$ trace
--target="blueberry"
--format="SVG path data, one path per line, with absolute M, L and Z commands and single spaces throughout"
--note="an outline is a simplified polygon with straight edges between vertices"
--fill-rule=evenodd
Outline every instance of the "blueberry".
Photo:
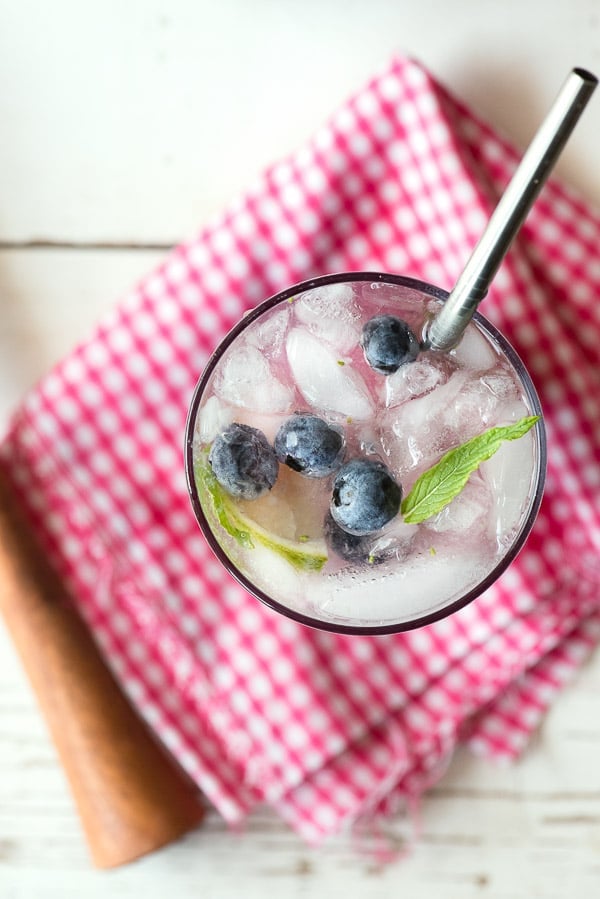
M 419 351 L 419 342 L 406 322 L 390 314 L 382 314 L 373 317 L 364 325 L 360 342 L 369 365 L 376 371 L 385 375 L 393 374 L 402 365 L 415 360 Z
M 397 515 L 402 497 L 402 487 L 395 481 L 386 466 L 381 462 L 365 459 L 354 459 L 342 466 L 335 478 L 330 508 L 334 521 L 342 528 L 351 534 L 360 536 L 376 532 Z
M 325 477 L 334 472 L 341 464 L 345 449 L 345 439 L 341 429 L 330 425 L 319 417 L 308 414 L 297 414 L 285 422 L 280 428 L 275 438 L 274 444 L 275 452 L 279 461 L 305 476 L 316 478 Z
M 279 466 L 275 453 L 262 432 L 245 424 L 232 423 L 215 438 L 208 458 L 214 475 L 221 486 L 232 496 L 251 500 L 257 498 L 272 488 L 277 478 Z
M 378 551 L 374 546 L 376 540 L 370 535 L 356 535 L 348 532 L 339 526 L 328 511 L 324 524 L 324 537 L 331 550 L 346 561 L 374 565 L 381 563 L 386 560 L 386 554 Z

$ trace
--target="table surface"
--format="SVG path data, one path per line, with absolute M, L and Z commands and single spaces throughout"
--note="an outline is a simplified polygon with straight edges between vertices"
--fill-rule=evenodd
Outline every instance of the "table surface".
M 340 102 L 399 50 L 418 58 L 513 140 L 523 147 L 573 64 L 600 70 L 600 9 L 596 0 L 503 0 L 402 3 L 392 0 L 325 0 L 321 3 L 229 0 L 87 1 L 2 0 L 0 7 L 0 173 L 0 427 L 31 384 L 79 340 L 130 285 L 163 257 L 169 248 L 215 214 L 268 164 L 300 145 Z M 356 853 L 346 838 L 335 838 L 319 850 L 309 850 L 268 809 L 254 813 L 242 834 L 231 835 L 215 812 L 186 839 L 124 869 L 101 873 L 91 868 L 71 799 L 32 694 L 6 633 L 0 624 L 0 894 L 4 899 L 163 896 L 168 889 L 176 897 L 257 897 L 270 887 L 281 896 L 387 897 L 393 889 L 413 898 L 588 897 L 600 894 L 600 659 L 597 655 L 563 693 L 519 763 L 502 769 L 460 753 L 422 804 L 419 841 L 410 855 L 383 867 Z M 600 97 L 596 97 L 560 162 L 561 175 L 600 203 Z

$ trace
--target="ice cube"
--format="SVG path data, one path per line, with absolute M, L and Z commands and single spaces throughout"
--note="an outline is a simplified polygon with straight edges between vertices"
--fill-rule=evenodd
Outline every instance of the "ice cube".
M 531 431 L 517 440 L 504 442 L 493 456 L 479 466 L 482 476 L 488 485 L 494 498 L 492 514 L 493 518 L 493 528 L 501 542 L 509 543 L 520 520 L 527 502 L 531 486 L 531 457 L 533 453 L 533 435 Z
M 233 548 L 236 563 L 242 572 L 254 583 L 268 595 L 285 598 L 281 600 L 291 609 L 301 612 L 307 611 L 299 593 L 301 580 L 298 572 L 285 558 L 276 552 L 256 541 L 252 550 L 241 550 L 237 544 Z
M 472 370 L 483 371 L 489 370 L 497 364 L 498 357 L 493 348 L 482 334 L 473 327 L 469 327 L 464 333 L 457 347 L 451 351 L 451 355 L 460 365 Z
M 486 521 L 490 515 L 493 505 L 493 498 L 488 483 L 477 473 L 473 473 L 464 488 L 452 501 L 433 517 L 426 522 L 427 528 L 438 533 L 450 533 L 463 536 L 474 528 L 483 534 L 488 532 Z
M 246 338 L 247 342 L 260 350 L 270 358 L 278 356 L 282 349 L 290 317 L 290 311 L 289 307 L 277 312 L 265 320 L 261 320 L 249 327 Z
M 373 403 L 366 385 L 361 376 L 342 360 L 332 347 L 320 340 L 306 328 L 296 327 L 290 331 L 286 343 L 287 357 L 298 388 L 308 403 L 318 411 L 337 413 L 345 417 L 358 420 L 370 419 L 374 412 Z
M 240 424 L 245 424 L 258 429 L 263 432 L 269 442 L 272 444 L 279 429 L 289 416 L 289 412 L 278 413 L 262 412 L 258 412 L 252 409 L 248 409 L 237 407 L 235 411 L 235 421 Z
M 347 283 L 333 283 L 308 290 L 301 294 L 294 304 L 297 313 L 302 310 L 311 311 L 314 316 L 319 315 L 342 318 L 347 321 L 359 318 L 359 312 L 356 304 L 352 285 Z
M 412 558 L 404 564 L 391 564 L 386 572 L 379 566 L 358 572 L 339 571 L 311 581 L 310 600 L 316 609 L 332 621 L 372 624 L 380 624 L 409 620 L 416 615 L 425 615 L 449 604 L 479 581 L 482 573 L 482 561 L 477 553 L 463 548 L 447 553 L 439 552 L 434 555 L 427 552 Z
M 453 403 L 448 405 L 444 412 L 444 421 L 447 427 L 454 433 L 457 444 L 463 443 L 492 426 L 500 403 L 498 396 L 490 390 L 479 377 L 475 376 L 466 380 L 462 388 L 455 398 Z
M 225 356 L 214 385 L 215 392 L 223 400 L 234 406 L 250 409 L 257 412 L 284 412 L 291 408 L 293 400 L 293 391 L 274 375 L 267 359 L 256 347 L 247 345 L 233 349 Z
M 446 381 L 448 376 L 432 359 L 419 358 L 413 362 L 403 365 L 393 374 L 385 378 L 384 389 L 384 399 L 386 407 L 392 407 L 397 406 L 411 399 L 428 394 L 439 385 Z
M 522 418 L 531 414 L 529 409 L 525 405 L 522 399 L 513 396 L 508 398 L 505 402 L 500 402 L 494 416 L 494 424 L 501 425 L 511 424 L 518 421 Z M 516 394 L 516 387 L 514 391 Z
M 346 284 L 333 284 L 305 292 L 295 302 L 293 306 L 296 318 L 320 339 L 328 342 L 341 353 L 346 353 L 359 344 L 360 336 L 359 312 L 355 302 L 352 287 Z
M 434 462 L 436 457 L 434 445 L 429 429 L 422 427 L 416 432 L 407 426 L 405 420 L 396 418 L 384 420 L 381 439 L 385 454 L 389 461 L 389 466 L 402 480 L 409 472 L 416 477 L 419 471 L 424 469 Z
M 373 542 L 371 547 L 370 554 L 375 559 L 382 558 L 387 561 L 394 560 L 401 561 L 407 556 L 416 535 L 416 529 L 414 525 L 405 524 L 401 516 L 397 516 Z
M 353 430 L 355 438 L 352 442 L 357 444 L 362 455 L 381 455 L 380 436 L 376 420 L 360 423 L 358 427 Z
M 513 378 L 508 371 L 501 370 L 487 373 L 481 377 L 481 382 L 484 387 L 496 397 L 500 400 L 508 400 L 517 396 L 517 389 Z
M 218 433 L 233 421 L 233 414 L 231 408 L 220 403 L 217 397 L 213 395 L 206 402 L 199 410 L 195 425 L 195 437 L 202 443 L 212 443 Z
M 430 393 L 413 399 L 400 406 L 392 408 L 382 421 L 381 436 L 383 447 L 392 467 L 401 477 L 408 472 L 415 474 L 437 461 L 441 455 L 454 445 L 454 435 L 446 423 L 446 412 L 456 401 L 467 381 L 467 374 L 459 371 L 453 373 L 445 384 L 441 385 Z

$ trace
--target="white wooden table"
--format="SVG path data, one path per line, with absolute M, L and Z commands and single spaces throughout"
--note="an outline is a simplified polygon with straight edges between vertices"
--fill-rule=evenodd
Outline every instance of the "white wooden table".
M 417 5 L 392 0 L 300 2 L 296 0 L 101 0 L 0 0 L 0 427 L 28 387 L 89 330 L 96 319 L 171 246 L 216 213 L 268 163 L 296 147 L 355 89 L 397 49 L 416 56 L 518 143 L 524 145 L 571 65 L 600 70 L 600 9 L 597 0 L 420 1 Z M 422 806 L 422 835 L 412 855 L 383 868 L 355 854 L 345 839 L 335 839 L 320 850 L 309 850 L 268 810 L 255 814 L 242 835 L 232 836 L 215 813 L 183 841 L 125 869 L 102 874 L 91 868 L 70 797 L 34 700 L 7 636 L 0 624 L 0 896 L 4 899 L 92 897 L 259 897 L 270 889 L 280 896 L 374 897 L 395 894 L 429 899 L 594 897 L 600 895 L 600 657 L 596 656 L 559 700 L 521 762 L 503 770 L 460 754 Z M 600 95 L 588 111 L 560 166 L 563 176 L 600 203 Z

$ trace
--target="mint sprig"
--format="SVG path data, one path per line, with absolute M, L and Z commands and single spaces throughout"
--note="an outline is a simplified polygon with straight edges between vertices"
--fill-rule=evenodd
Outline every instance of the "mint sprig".
M 419 477 L 410 492 L 404 499 L 401 506 L 401 513 L 408 524 L 419 524 L 440 511 L 460 493 L 466 484 L 471 473 L 496 452 L 504 441 L 516 440 L 525 435 L 539 420 L 540 416 L 528 416 L 511 425 L 494 427 L 447 452 L 438 462 Z

